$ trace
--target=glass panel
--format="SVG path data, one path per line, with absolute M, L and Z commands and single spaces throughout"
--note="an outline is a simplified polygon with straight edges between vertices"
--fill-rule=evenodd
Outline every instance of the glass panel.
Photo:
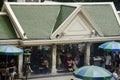
M 58 73 L 65 72 L 73 71 L 80 67 L 84 65 L 84 52 L 85 54 L 84 50 L 85 48 L 85 44 L 64 44 L 62 45 L 58 45 L 57 48 L 57 59 L 56 57 L 57 61 L 57 67 Z
M 52 67 L 51 62 L 51 46 L 46 46 L 48 45 L 44 46 L 46 45 L 42 46 L 39 46 L 27 47 L 32 50 L 30 52 L 31 54 L 30 63 L 31 61 L 30 66 L 31 70 L 29 70 L 33 73 L 31 74 L 41 74 L 50 73 L 51 71 L 51 65 Z M 23 69 L 25 69 L 23 71 L 25 71 L 26 68 L 25 67 L 25 65 Z

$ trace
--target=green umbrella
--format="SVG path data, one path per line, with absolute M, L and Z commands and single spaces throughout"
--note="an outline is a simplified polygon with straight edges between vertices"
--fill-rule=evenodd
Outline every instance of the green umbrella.
M 120 43 L 118 42 L 113 41 L 111 42 L 106 42 L 100 45 L 99 48 L 104 50 L 105 51 L 118 52 L 120 52 Z
M 112 76 L 112 73 L 110 72 L 104 68 L 97 66 L 84 66 L 73 72 L 73 74 L 78 78 L 80 78 L 84 80 L 110 80 Z

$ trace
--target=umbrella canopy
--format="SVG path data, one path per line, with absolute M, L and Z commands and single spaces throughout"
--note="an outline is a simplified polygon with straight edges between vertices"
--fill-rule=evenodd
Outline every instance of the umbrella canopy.
M 110 80 L 112 76 L 112 73 L 105 69 L 101 67 L 95 66 L 84 66 L 82 67 L 77 70 L 73 72 L 74 76 L 77 76 L 75 77 L 80 78 L 84 80 Z
M 0 46 L 0 54 L 5 55 L 18 55 L 23 54 L 23 50 L 19 48 L 15 47 L 17 46 L 7 45 L 2 45 L 4 46 Z
M 113 41 L 111 42 L 106 42 L 100 45 L 99 48 L 103 49 L 105 51 L 118 52 L 120 52 L 120 43 L 118 42 Z

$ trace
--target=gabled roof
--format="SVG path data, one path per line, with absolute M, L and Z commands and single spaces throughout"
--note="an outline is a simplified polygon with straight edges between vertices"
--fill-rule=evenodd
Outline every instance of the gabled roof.
M 17 34 L 16 36 L 15 30 L 14 30 L 9 18 L 6 13 L 2 13 L 1 11 L 0 16 L 0 40 L 14 39 L 17 39 Z
M 105 4 L 86 4 L 82 5 L 82 8 L 85 13 L 89 18 L 90 20 L 94 25 L 94 26 L 98 33 L 99 33 L 105 37 L 110 36 L 120 36 L 120 26 L 118 16 L 119 15 L 115 12 L 117 12 L 113 4 L 114 3 L 107 3 Z
M 69 16 L 69 20 L 66 20 L 63 26 L 62 24 L 59 29 L 54 33 L 53 33 L 51 37 L 54 38 L 56 38 L 54 37 L 58 35 L 62 36 L 61 35 L 65 37 L 66 39 L 69 36 L 73 38 L 75 38 L 76 35 L 80 40 L 80 36 L 84 36 L 84 38 L 85 38 L 89 37 L 92 33 L 92 31 L 96 33 L 94 34 L 100 35 L 102 37 L 119 36 L 120 36 L 120 19 L 118 18 L 118 14 L 115 12 L 117 12 L 113 3 L 111 2 L 108 2 L 104 3 L 72 3 L 69 5 L 80 5 L 78 6 L 77 6 L 76 13 L 74 10 L 73 14 L 72 12 L 73 16 Z M 69 35 L 65 31 L 65 29 L 70 28 L 70 26 L 72 30 L 71 32 L 75 29 L 73 28 L 78 28 L 75 30 L 79 32 L 79 35 L 77 32 L 71 33 Z M 78 19 L 73 23 L 75 24 L 72 24 L 75 19 Z M 86 27 L 86 25 L 89 29 L 88 31 Z M 80 21 L 79 22 L 79 23 L 76 22 Z M 66 34 L 67 34 L 67 36 L 65 36 Z M 91 26 L 91 30 L 90 28 Z M 80 29 L 81 27 L 81 31 Z M 83 31 L 84 29 L 84 33 Z M 70 37 L 69 39 L 71 39 Z M 79 17 L 76 17 L 77 16 Z M 70 25 L 71 24 L 73 25 Z
M 29 45 L 30 45 L 32 41 L 33 43 L 38 44 L 47 42 L 54 43 L 60 43 L 65 41 L 63 40 L 67 40 L 71 42 L 76 40 L 78 41 L 83 40 L 84 42 L 84 39 L 94 41 L 101 41 L 101 39 L 106 40 L 116 40 L 120 39 L 118 38 L 120 34 L 120 29 L 119 24 L 120 26 L 120 20 L 116 10 L 113 3 L 109 2 L 105 3 L 52 3 L 54 4 L 48 3 L 12 3 L 6 2 L 3 7 L 2 11 L 3 11 L 7 12 L 11 21 L 14 25 L 13 27 L 15 28 L 19 35 L 22 39 L 26 39 L 31 40 L 30 42 L 30 44 L 28 40 Z M 61 36 L 63 36 L 57 39 L 57 35 L 58 37 L 60 33 Z M 91 35 L 96 35 L 92 37 L 91 36 Z M 34 40 L 38 40 L 39 41 L 34 41 Z
M 4 9 L 5 11 L 6 9 L 10 16 L 11 15 L 14 22 L 19 24 L 15 25 L 20 28 L 21 28 L 22 32 L 21 33 L 22 38 L 23 36 L 23 40 L 26 36 L 28 40 L 29 39 L 39 39 L 43 40 L 46 39 L 50 39 L 50 35 L 57 29 L 62 22 L 64 22 L 69 15 L 74 11 L 75 7 L 64 5 L 58 5 L 42 4 L 36 4 L 32 3 L 34 4 L 24 3 L 20 4 L 16 3 L 17 4 L 13 3 L 14 4 L 10 3 L 11 4 L 7 3 L 6 3 L 6 8 Z
M 75 12 L 71 12 L 73 13 L 63 22 L 65 23 L 62 23 L 59 27 L 51 36 L 52 39 L 58 39 L 56 38 L 61 39 L 76 39 L 87 38 L 91 36 L 92 29 L 93 29 L 91 25 L 90 25 L 88 20 L 84 14 L 81 10 L 81 9 L 82 8 L 78 7 L 73 11 Z

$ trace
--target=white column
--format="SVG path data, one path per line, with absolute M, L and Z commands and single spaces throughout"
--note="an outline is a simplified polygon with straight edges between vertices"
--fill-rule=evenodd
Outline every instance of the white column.
M 85 65 L 90 65 L 90 49 L 91 43 L 87 43 L 86 48 L 86 54 L 83 56 L 85 56 L 85 60 L 83 61 L 85 61 Z
M 19 77 L 22 77 L 23 75 L 22 71 L 23 67 L 23 55 L 19 55 L 18 58 L 18 69 Z
M 52 71 L 51 69 L 52 73 L 56 73 L 57 72 L 56 65 L 56 52 L 57 48 L 56 45 L 52 45 Z

